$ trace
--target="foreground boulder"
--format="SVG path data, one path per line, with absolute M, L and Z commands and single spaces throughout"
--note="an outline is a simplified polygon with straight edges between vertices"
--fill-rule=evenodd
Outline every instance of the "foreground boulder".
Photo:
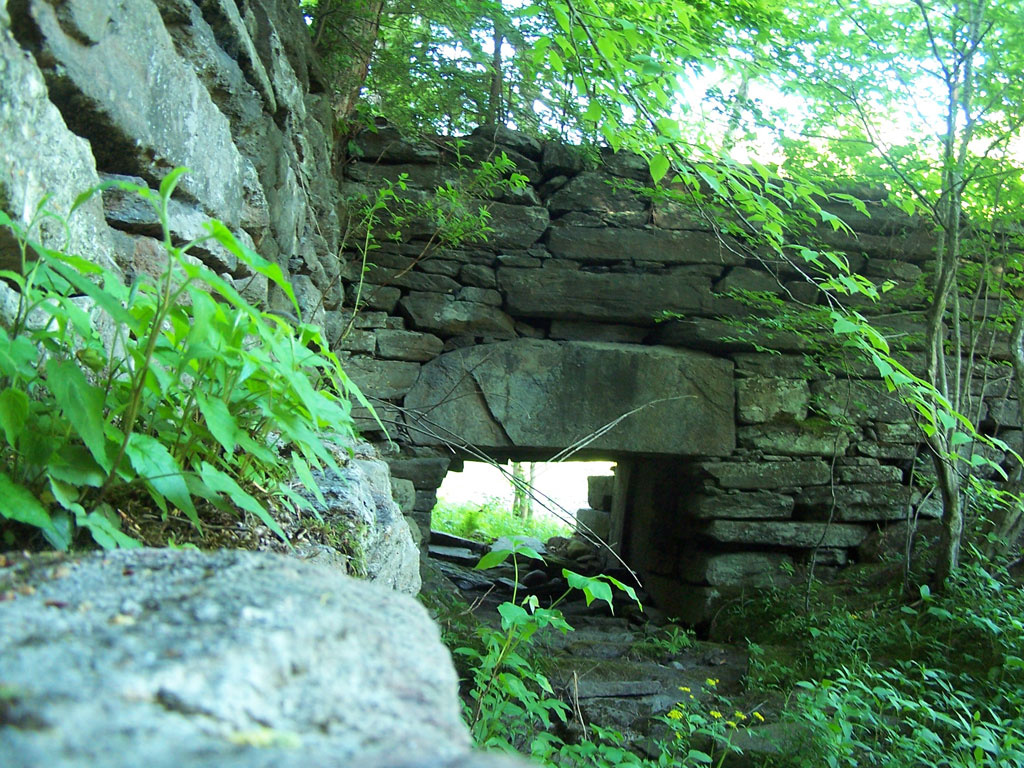
M 167 768 L 350 767 L 496 768 L 515 765 L 505 758 L 471 754 L 468 731 L 460 719 L 456 676 L 435 624 L 413 599 L 296 559 L 267 553 L 142 550 L 94 554 L 77 560 L 36 557 L 0 569 L 0 743 L 5 768 L 87 766 Z

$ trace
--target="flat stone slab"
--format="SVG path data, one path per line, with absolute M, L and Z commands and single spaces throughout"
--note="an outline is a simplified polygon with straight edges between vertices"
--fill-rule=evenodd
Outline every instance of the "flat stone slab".
M 734 399 L 731 362 L 692 351 L 618 344 L 521 339 L 452 351 L 426 364 L 405 399 L 405 407 L 429 419 L 434 433 L 454 435 L 481 448 L 525 447 L 560 450 L 619 420 L 587 448 L 619 452 L 682 455 L 726 455 L 734 449 Z M 413 429 L 414 440 L 425 445 L 441 444 L 436 437 Z
M 429 555 L 434 558 L 465 565 L 471 567 L 475 566 L 480 559 L 480 554 L 468 548 L 455 546 L 437 545 L 431 543 L 428 548 Z
M 837 520 L 852 522 L 902 520 L 911 516 L 914 505 L 920 500 L 920 494 L 910 487 L 893 483 L 864 483 L 851 485 L 819 486 L 806 489 L 795 499 L 799 506 L 823 518 L 827 516 L 834 503 Z
M 764 587 L 788 582 L 789 577 L 786 571 L 792 572 L 793 562 L 791 557 L 783 553 L 749 552 L 702 555 L 681 563 L 680 574 L 689 581 L 717 586 L 751 586 Z
M 768 491 L 753 491 L 707 494 L 700 494 L 680 502 L 680 513 L 690 514 L 699 519 L 773 519 L 790 517 L 794 507 L 793 497 Z
M 719 486 L 725 489 L 754 490 L 798 487 L 827 484 L 830 479 L 830 470 L 828 464 L 821 460 L 803 460 L 797 461 L 721 462 L 706 462 L 699 465 L 701 473 L 715 480 Z
M 407 317 L 414 328 L 447 337 L 458 334 L 499 337 L 511 337 L 515 335 L 514 324 L 510 317 L 494 306 L 467 301 L 456 300 L 451 296 L 438 293 L 412 293 L 399 301 L 400 311 Z
M 548 233 L 548 248 L 555 257 L 588 262 L 613 262 L 640 259 L 668 264 L 713 264 L 725 266 L 743 263 L 738 249 L 728 250 L 726 243 L 710 233 L 690 231 L 680 232 L 651 228 L 647 229 L 576 227 L 556 227 Z
M 869 529 L 863 526 L 839 523 L 830 524 L 815 522 L 778 522 L 715 520 L 700 529 L 706 537 L 721 543 L 738 544 L 750 544 L 804 548 L 812 548 L 816 546 L 833 547 L 855 547 L 865 539 Z
M 503 267 L 498 270 L 498 283 L 505 296 L 507 312 L 518 317 L 535 317 L 615 323 L 631 323 L 652 326 L 664 311 L 706 314 L 714 312 L 714 300 L 710 290 L 710 278 L 697 272 L 692 274 L 681 272 L 666 275 L 611 272 L 592 272 L 553 268 L 543 269 L 524 269 Z
M 657 694 L 662 692 L 663 687 L 658 681 L 636 680 L 622 680 L 598 681 L 580 680 L 576 694 L 580 699 L 597 698 L 613 698 L 637 697 Z

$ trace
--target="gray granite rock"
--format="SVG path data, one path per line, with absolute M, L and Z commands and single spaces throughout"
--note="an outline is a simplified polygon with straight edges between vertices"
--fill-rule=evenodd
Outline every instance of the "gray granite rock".
M 414 595 L 420 590 L 419 553 L 402 510 L 394 499 L 388 465 L 377 457 L 364 455 L 350 460 L 341 468 L 340 474 L 330 471 L 314 471 L 314 478 L 324 498 L 322 503 L 307 492 L 303 492 L 325 524 L 336 530 L 344 544 L 348 572 L 399 592 Z
M 148 0 L 139 0 L 123 7 L 107 0 L 72 0 L 58 9 L 43 0 L 36 0 L 27 6 L 34 29 L 37 59 L 43 61 L 50 95 L 73 131 L 89 139 L 101 167 L 159 180 L 172 168 L 183 165 L 193 170 L 180 181 L 181 190 L 198 200 L 206 213 L 234 227 L 241 219 L 244 163 L 233 143 L 229 123 L 215 105 L 190 65 L 178 54 L 156 6 Z
M 792 496 L 761 490 L 754 491 L 702 493 L 680 502 L 680 513 L 691 515 L 697 519 L 783 519 L 791 516 L 794 506 L 794 500 Z
M 469 735 L 460 717 L 456 675 L 437 630 L 423 608 L 410 598 L 289 557 L 264 553 L 133 550 L 98 554 L 47 565 L 28 566 L 18 577 L 19 597 L 0 604 L 0 678 L 5 685 L 4 717 L 0 727 L 0 753 L 10 768 L 65 768 L 150 766 L 154 768 L 287 768 L 369 766 L 505 766 L 503 760 L 471 755 Z
M 510 317 L 494 306 L 467 301 L 460 301 L 451 296 L 426 293 L 412 293 L 399 301 L 400 309 L 415 329 L 436 334 L 445 337 L 461 334 L 509 338 L 515 335 L 514 324 Z
M 855 547 L 865 539 L 869 530 L 866 526 L 848 524 L 808 522 L 778 522 L 715 520 L 705 525 L 701 530 L 704 535 L 717 542 L 732 544 L 753 544 L 763 546 L 777 546 L 801 548 L 826 547 Z
M 622 229 L 583 227 L 556 227 L 549 230 L 547 246 L 554 257 L 597 263 L 629 261 L 639 259 L 667 264 L 698 264 L 731 265 L 743 262 L 736 249 L 730 250 L 727 242 L 703 232 L 676 232 L 652 228 L 640 229 Z
M 810 391 L 807 381 L 799 379 L 772 378 L 759 378 L 737 379 L 736 383 L 737 399 L 737 416 L 741 422 L 751 424 L 769 422 L 781 417 L 802 421 L 807 418 L 810 399 Z
M 61 216 L 67 215 L 77 195 L 100 183 L 89 143 L 69 130 L 60 112 L 49 99 L 45 81 L 32 56 L 20 47 L 12 32 L 4 1 L 0 6 L 0 207 L 22 226 L 29 222 L 46 194 L 52 194 L 48 208 Z M 104 218 L 100 197 L 96 196 L 77 211 L 68 221 L 71 248 L 76 253 L 94 262 L 110 267 L 114 266 L 114 245 Z M 0 233 L 0 267 L 20 270 L 20 255 L 15 242 Z M 49 247 L 62 247 L 66 234 L 59 228 L 47 227 L 32 234 Z

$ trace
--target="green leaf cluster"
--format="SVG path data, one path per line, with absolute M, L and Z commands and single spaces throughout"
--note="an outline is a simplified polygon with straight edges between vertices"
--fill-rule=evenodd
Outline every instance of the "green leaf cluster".
M 184 168 L 169 174 L 158 191 L 120 181 L 107 182 L 82 194 L 69 215 L 91 197 L 114 185 L 149 202 L 162 225 L 165 262 L 159 276 L 140 275 L 128 286 L 115 271 L 41 244 L 32 234 L 41 221 L 60 219 L 42 204 L 26 228 L 0 211 L 0 224 L 20 245 L 21 269 L 0 272 L 15 307 L 0 329 L 0 525 L 9 543 L 17 539 L 17 524 L 35 529 L 56 549 L 68 550 L 83 529 L 103 548 L 137 546 L 139 505 L 155 508 L 162 516 L 181 515 L 202 535 L 204 509 L 216 509 L 231 515 L 252 514 L 282 539 L 287 538 L 273 516 L 274 505 L 310 507 L 290 484 L 296 475 L 316 495 L 310 468 L 338 467 L 329 441 L 346 444 L 354 435 L 349 396 L 362 399 L 313 325 L 288 322 L 245 301 L 232 281 L 204 266 L 190 251 L 215 244 L 234 255 L 254 279 L 265 278 L 279 288 L 300 316 L 295 294 L 279 267 L 242 245 L 221 222 L 210 221 L 204 234 L 191 242 L 175 243 L 168 221 L 168 203 Z

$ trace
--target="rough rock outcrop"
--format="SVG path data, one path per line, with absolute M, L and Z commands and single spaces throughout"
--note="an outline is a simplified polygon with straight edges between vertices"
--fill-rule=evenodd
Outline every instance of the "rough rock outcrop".
M 39 557 L 0 570 L 0 666 L 0 750 L 5 768 L 74 768 L 147 766 L 151 768 L 362 767 L 510 768 L 518 763 L 471 753 L 468 731 L 460 719 L 456 674 L 435 626 L 421 606 L 406 596 L 346 577 L 336 571 L 268 553 L 134 550 L 90 555 L 77 560 Z
M 313 473 L 325 502 L 309 499 L 326 525 L 337 528 L 349 556 L 347 567 L 349 572 L 400 592 L 415 596 L 420 590 L 420 554 L 411 534 L 409 524 L 393 497 L 391 479 L 387 464 L 378 458 L 365 457 L 351 459 L 338 475 L 330 471 Z

